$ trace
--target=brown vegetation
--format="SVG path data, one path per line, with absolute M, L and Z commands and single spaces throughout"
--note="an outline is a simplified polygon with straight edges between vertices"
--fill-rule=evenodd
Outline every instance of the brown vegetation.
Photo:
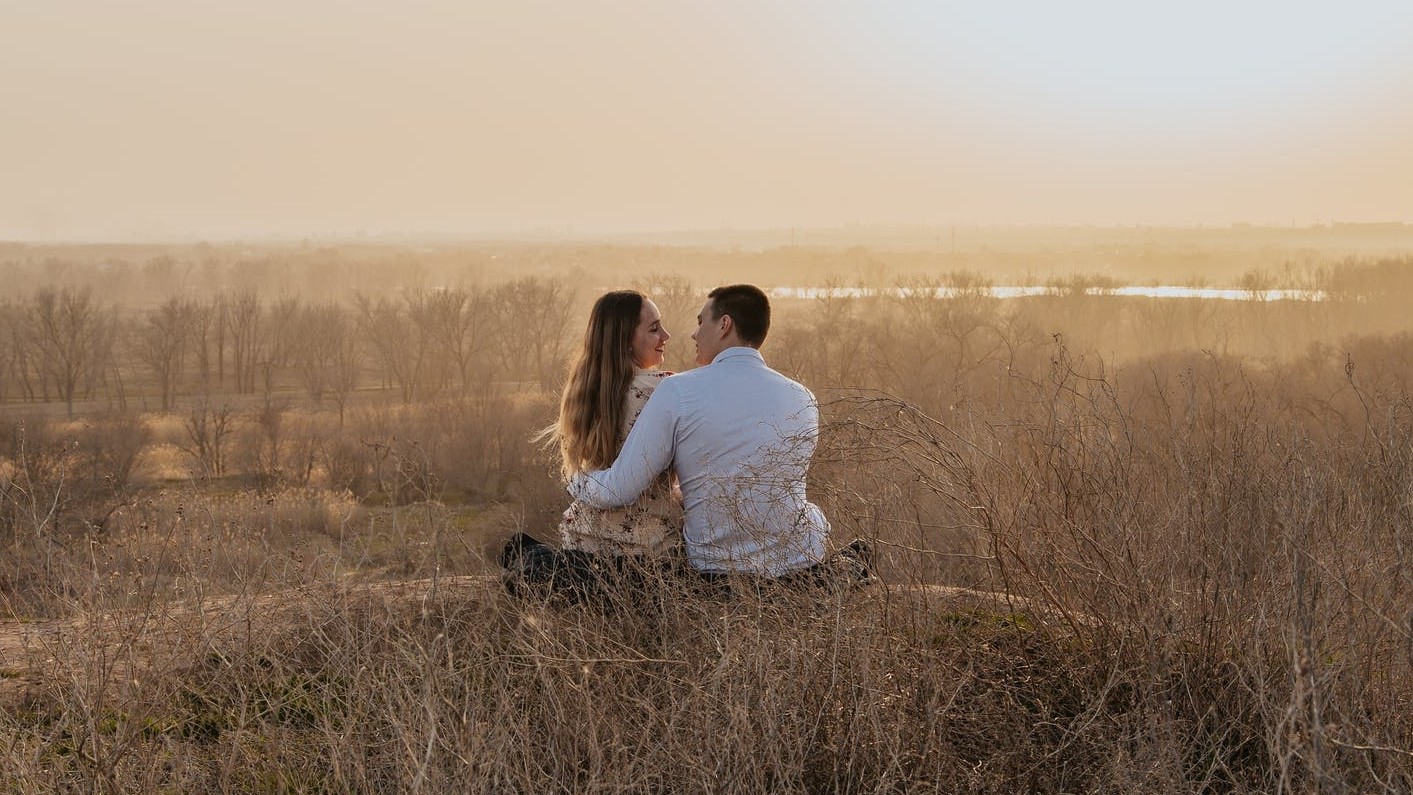
M 838 598 L 774 594 L 729 603 L 680 591 L 629 597 L 605 610 L 509 602 L 486 577 L 488 552 L 514 528 L 546 533 L 564 503 L 550 457 L 527 440 L 553 416 L 556 374 L 579 329 L 585 291 L 541 274 L 457 287 L 276 298 L 254 289 L 178 296 L 144 307 L 108 303 L 102 291 L 61 283 L 4 306 L 4 434 L 0 441 L 0 594 L 8 614 L 0 632 L 0 764 L 10 775 L 0 791 L 211 791 L 1406 792 L 1413 788 L 1413 381 L 1406 259 L 1347 263 L 1319 276 L 1324 302 L 1257 301 L 1265 277 L 1250 277 L 1251 300 L 1129 299 L 1068 278 L 1036 298 L 996 300 L 975 271 L 910 276 L 889 290 L 780 302 L 767 360 L 816 389 L 827 421 L 811 484 L 839 539 L 876 538 L 886 587 Z M 660 302 L 680 358 L 702 294 L 680 275 L 637 278 Z M 49 316 L 75 334 L 53 334 L 31 320 Z

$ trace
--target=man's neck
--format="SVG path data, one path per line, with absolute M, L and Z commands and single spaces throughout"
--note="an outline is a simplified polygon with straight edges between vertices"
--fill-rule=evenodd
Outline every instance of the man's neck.
M 726 347 L 713 357 L 712 362 L 718 361 L 722 359 L 744 351 L 753 353 L 759 356 L 759 349 L 749 345 L 743 344 L 739 344 Z

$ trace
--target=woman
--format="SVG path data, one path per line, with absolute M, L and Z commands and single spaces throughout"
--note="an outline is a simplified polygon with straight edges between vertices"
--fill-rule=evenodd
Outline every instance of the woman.
M 663 363 L 665 345 L 671 337 L 662 324 L 658 307 L 639 291 L 626 290 L 607 293 L 594 304 L 580 357 L 573 365 L 563 393 L 558 425 L 550 432 L 558 439 L 565 480 L 581 472 L 605 469 L 613 463 L 632 426 L 657 385 L 670 373 L 655 369 Z M 565 512 L 560 528 L 562 547 L 600 555 L 662 557 L 680 543 L 682 523 L 681 502 L 673 498 L 671 476 L 665 472 L 636 503 L 626 508 L 603 510 L 575 503 Z
M 558 422 L 541 435 L 558 441 L 564 478 L 583 472 L 607 468 L 613 463 L 632 426 L 656 386 L 670 373 L 659 370 L 670 334 L 663 326 L 657 306 L 639 291 L 627 290 L 605 293 L 593 305 L 582 348 L 563 391 Z M 512 538 L 501 555 L 507 584 L 514 592 L 520 583 L 551 583 L 557 591 L 562 586 L 583 589 L 595 587 L 605 571 L 621 571 L 632 565 L 667 557 L 681 544 L 682 514 L 680 499 L 674 493 L 671 473 L 663 473 L 635 504 L 622 508 L 604 510 L 577 503 L 569 506 L 559 527 L 562 549 L 558 552 L 521 533 Z

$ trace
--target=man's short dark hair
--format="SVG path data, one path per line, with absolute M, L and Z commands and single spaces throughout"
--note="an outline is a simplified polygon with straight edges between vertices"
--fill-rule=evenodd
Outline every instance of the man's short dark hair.
M 770 306 L 768 297 L 759 287 L 747 284 L 738 284 L 714 288 L 709 294 L 716 320 L 725 315 L 731 317 L 739 339 L 752 347 L 759 348 L 765 340 L 770 326 Z

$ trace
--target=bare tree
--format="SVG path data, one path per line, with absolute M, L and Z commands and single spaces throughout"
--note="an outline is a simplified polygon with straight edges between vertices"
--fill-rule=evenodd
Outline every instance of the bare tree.
M 1245 299 L 1250 301 L 1263 302 L 1268 300 L 1275 285 L 1275 277 L 1271 272 L 1263 268 L 1253 268 L 1243 273 L 1239 280 L 1239 286 Z
M 936 277 L 914 277 L 900 281 L 898 292 L 891 300 L 897 313 L 897 324 L 879 328 L 880 339 L 885 348 L 906 352 L 893 368 L 893 390 L 931 411 L 941 412 L 956 404 L 965 394 L 964 385 L 973 372 L 988 365 L 1005 348 L 995 329 L 998 304 L 985 277 L 968 271 L 955 271 Z
M 161 410 L 165 412 L 172 409 L 184 369 L 185 357 L 196 323 L 197 308 L 192 302 L 174 296 L 147 314 L 137 329 L 133 344 L 135 356 L 151 371 L 159 390 Z
M 350 320 L 345 319 L 342 331 L 337 339 L 337 344 L 332 353 L 333 357 L 328 386 L 330 397 L 337 407 L 339 418 L 339 428 L 343 427 L 348 399 L 357 386 L 361 376 L 364 358 L 361 343 Z
M 865 302 L 878 300 L 850 294 L 837 279 L 828 279 L 814 303 L 809 324 L 792 324 L 781 329 L 783 335 L 805 335 L 802 339 L 792 340 L 786 339 L 771 347 L 772 362 L 779 356 L 783 368 L 792 358 L 797 361 L 794 371 L 820 387 L 841 387 L 856 386 L 873 375 L 874 363 L 871 355 L 877 336 L 873 331 L 873 322 L 865 308 Z
M 260 298 L 254 290 L 248 289 L 239 292 L 227 303 L 229 319 L 235 387 L 237 393 L 249 394 L 255 391 L 255 366 L 263 348 L 263 339 L 261 323 L 262 309 Z
M 53 383 L 59 396 L 64 400 L 69 417 L 73 417 L 73 403 L 82 386 L 91 388 L 102 372 L 107 356 L 111 351 L 113 324 L 111 317 L 94 298 L 90 288 L 70 289 L 41 288 L 34 296 L 28 308 L 28 324 L 39 356 L 40 370 L 44 379 Z
M 22 338 L 18 332 L 22 327 L 20 321 L 23 312 L 8 300 L 0 302 L 0 399 L 4 398 L 9 391 L 11 382 L 19 380 L 16 377 L 18 367 L 23 360 L 23 354 L 19 349 Z
M 420 397 L 430 399 L 443 392 L 452 380 L 452 362 L 438 337 L 437 303 L 434 299 L 437 294 L 421 290 L 416 290 L 405 295 L 404 301 L 410 321 L 414 327 L 418 353 L 417 381 Z
M 260 487 L 267 488 L 280 485 L 286 478 L 282 455 L 286 439 L 286 428 L 285 423 L 289 405 L 283 400 L 274 400 L 268 392 L 263 405 L 251 413 L 253 436 L 249 452 L 252 456 L 251 471 Z
M 212 310 L 214 317 L 214 343 L 216 355 L 216 384 L 218 388 L 224 387 L 226 352 L 231 321 L 230 306 L 227 296 L 223 293 L 215 300 Z
M 403 404 L 431 397 L 439 384 L 427 374 L 434 368 L 428 360 L 432 343 L 425 311 L 425 298 L 415 295 L 402 302 L 381 296 L 374 300 L 360 294 L 356 297 L 360 329 L 385 377 L 398 387 Z
M 534 277 L 524 277 L 497 286 L 490 293 L 491 304 L 495 309 L 496 349 L 507 372 L 528 374 L 540 387 L 552 389 L 563 375 L 567 338 L 566 333 L 575 292 L 565 282 Z
M 31 401 L 38 399 L 47 400 L 47 386 L 44 382 L 39 365 L 35 334 L 29 326 L 29 312 L 26 304 L 15 305 L 8 315 L 8 324 L 4 331 L 9 341 L 11 353 L 11 373 L 19 388 L 20 393 L 24 400 Z
M 354 331 L 344 309 L 336 303 L 303 306 L 298 309 L 294 322 L 295 334 L 292 344 L 292 359 L 297 375 L 310 399 L 318 405 L 327 394 L 338 392 L 345 394 L 354 387 L 348 380 L 346 352 L 350 341 L 356 342 Z M 335 399 L 341 402 L 342 394 Z
M 431 293 L 425 300 L 425 313 L 430 332 L 435 342 L 450 358 L 456 369 L 461 393 L 469 393 L 474 385 L 486 386 L 489 382 L 489 359 L 494 340 L 491 333 L 495 320 L 488 293 L 457 288 Z
M 268 372 L 283 370 L 293 365 L 296 351 L 301 345 L 299 320 L 301 316 L 302 302 L 298 296 L 285 296 L 271 302 L 266 318 L 267 362 L 269 366 Z
M 204 396 L 191 409 L 183 423 L 188 443 L 177 445 L 180 449 L 189 454 L 201 468 L 204 478 L 218 478 L 225 474 L 225 443 L 234 430 L 235 412 L 228 403 L 217 408 L 212 406 Z
M 227 316 L 225 298 L 219 297 L 207 302 L 196 302 L 192 304 L 192 315 L 191 344 L 198 376 L 203 392 L 209 392 L 213 384 L 219 388 L 223 378 L 225 336 Z

